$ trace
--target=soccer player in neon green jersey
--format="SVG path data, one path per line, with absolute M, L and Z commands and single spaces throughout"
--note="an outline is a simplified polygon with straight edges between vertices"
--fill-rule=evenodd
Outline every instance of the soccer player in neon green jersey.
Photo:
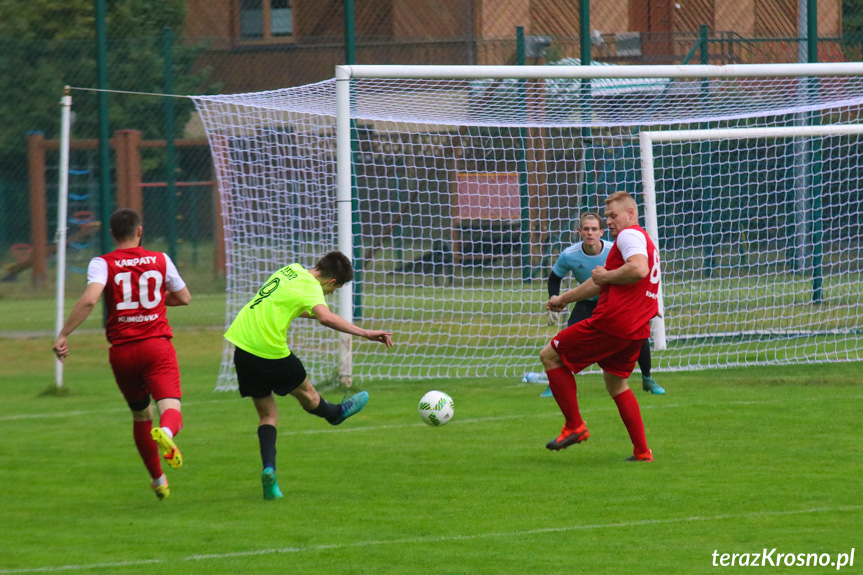
M 383 330 L 368 330 L 352 324 L 329 310 L 324 298 L 352 280 L 354 272 L 350 261 L 341 251 L 328 252 L 311 270 L 297 264 L 291 264 L 276 271 L 260 289 L 251 301 L 243 307 L 225 334 L 225 338 L 236 346 L 234 360 L 241 397 L 252 397 L 259 419 L 258 433 L 263 469 L 261 476 L 265 500 L 283 497 L 276 478 L 276 447 L 278 412 L 274 394 L 282 396 L 289 394 L 295 397 L 306 411 L 327 420 L 331 425 L 339 425 L 346 419 L 362 410 L 370 397 L 364 391 L 345 399 L 341 404 L 332 404 L 321 397 L 308 378 L 302 362 L 287 347 L 286 334 L 294 319 L 300 317 L 317 319 L 321 324 L 337 331 L 362 337 L 392 347 L 391 333 Z

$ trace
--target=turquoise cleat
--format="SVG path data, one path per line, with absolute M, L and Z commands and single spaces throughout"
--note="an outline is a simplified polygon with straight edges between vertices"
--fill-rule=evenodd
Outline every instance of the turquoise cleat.
M 279 487 L 276 477 L 275 470 L 271 467 L 266 467 L 261 474 L 261 478 L 263 489 L 263 496 L 265 500 L 270 500 L 284 497 Z
M 551 392 L 550 386 L 547 386 L 545 390 L 540 394 L 540 397 L 553 397 L 552 390 Z
M 333 425 L 338 425 L 344 422 L 348 418 L 354 415 L 362 410 L 368 402 L 369 398 L 369 393 L 362 391 L 342 401 L 341 405 L 342 413 L 340 417 L 330 422 Z
M 642 376 L 642 384 L 643 390 L 651 393 L 657 395 L 661 395 L 666 393 L 665 389 L 658 384 L 652 377 L 648 376 Z

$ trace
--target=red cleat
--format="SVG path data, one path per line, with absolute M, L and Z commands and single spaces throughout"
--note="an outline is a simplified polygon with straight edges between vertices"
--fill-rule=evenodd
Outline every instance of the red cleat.
M 646 452 L 635 454 L 625 459 L 627 461 L 642 462 L 653 462 L 654 460 L 652 453 L 652 450 L 648 449 Z
M 584 422 L 575 430 L 571 430 L 564 426 L 559 436 L 546 444 L 547 449 L 555 451 L 564 449 L 572 445 L 586 441 L 591 436 Z

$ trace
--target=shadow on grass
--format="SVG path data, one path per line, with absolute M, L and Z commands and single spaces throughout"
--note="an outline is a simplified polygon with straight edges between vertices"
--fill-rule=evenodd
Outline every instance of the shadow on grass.
M 74 395 L 73 391 L 67 386 L 59 387 L 55 385 L 50 385 L 41 392 L 39 393 L 39 397 L 68 397 Z

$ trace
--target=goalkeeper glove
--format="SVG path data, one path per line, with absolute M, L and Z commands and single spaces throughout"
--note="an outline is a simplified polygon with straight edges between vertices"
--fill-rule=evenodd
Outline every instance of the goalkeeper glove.
M 563 312 L 554 311 L 548 310 L 546 313 L 546 322 L 547 326 L 559 326 L 561 322 L 561 317 Z

